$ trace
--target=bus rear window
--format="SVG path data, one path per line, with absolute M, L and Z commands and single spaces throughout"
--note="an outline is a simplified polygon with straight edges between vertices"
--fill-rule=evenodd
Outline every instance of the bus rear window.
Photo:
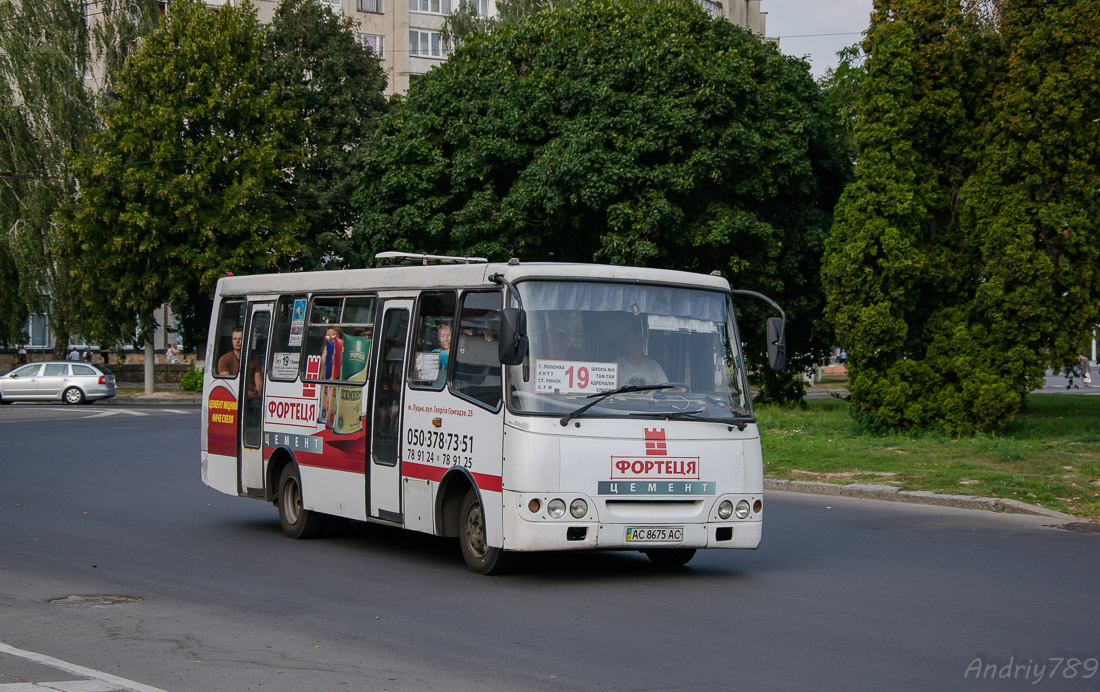
M 222 301 L 218 314 L 213 352 L 215 364 L 214 374 L 218 377 L 236 377 L 239 372 L 243 339 L 243 327 L 245 319 L 246 302 L 242 299 L 227 299 Z

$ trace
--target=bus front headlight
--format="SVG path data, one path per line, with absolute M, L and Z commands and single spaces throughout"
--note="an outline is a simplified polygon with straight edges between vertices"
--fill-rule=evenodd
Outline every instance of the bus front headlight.
M 745 519 L 749 514 L 750 510 L 750 506 L 748 502 L 744 500 L 740 500 L 736 505 L 735 514 L 738 519 Z
M 721 519 L 726 520 L 732 516 L 733 512 L 733 504 L 728 500 L 723 500 L 718 507 L 718 515 Z
M 588 513 L 588 506 L 584 499 L 578 498 L 573 500 L 570 506 L 570 513 L 574 518 L 579 519 L 583 518 Z
M 560 518 L 565 515 L 566 506 L 563 500 L 556 498 L 547 503 L 547 510 L 549 515 L 553 518 Z

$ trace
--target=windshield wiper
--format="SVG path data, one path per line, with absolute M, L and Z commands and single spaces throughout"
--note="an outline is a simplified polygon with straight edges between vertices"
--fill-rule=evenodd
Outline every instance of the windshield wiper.
M 625 385 L 615 389 L 590 395 L 586 398 L 593 399 L 560 419 L 560 423 L 563 427 L 567 425 L 569 421 L 581 415 L 605 399 L 618 394 L 673 388 L 673 384 L 662 384 L 660 385 Z
M 680 417 L 698 417 L 700 414 L 705 413 L 706 409 L 698 409 L 694 410 L 678 410 L 662 411 L 644 412 L 630 413 L 631 416 L 660 418 L 664 418 L 668 419 Z M 700 417 L 699 420 L 713 420 L 710 418 Z

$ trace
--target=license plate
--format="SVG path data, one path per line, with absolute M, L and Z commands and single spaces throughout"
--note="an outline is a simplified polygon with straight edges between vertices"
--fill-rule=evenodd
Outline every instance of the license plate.
M 626 542 L 635 543 L 654 543 L 683 542 L 683 527 L 627 527 L 625 537 Z

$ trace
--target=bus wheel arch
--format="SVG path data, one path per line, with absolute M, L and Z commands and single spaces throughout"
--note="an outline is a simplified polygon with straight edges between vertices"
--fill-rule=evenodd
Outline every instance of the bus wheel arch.
M 284 448 L 276 448 L 272 453 L 268 460 L 265 474 L 266 480 L 265 487 L 266 499 L 276 504 L 280 488 L 279 483 L 283 469 L 288 465 L 298 465 L 292 453 Z
M 460 535 L 462 505 L 468 490 L 477 488 L 471 475 L 464 469 L 452 469 L 442 479 L 437 493 L 436 506 L 436 534 L 445 537 L 456 537 Z

